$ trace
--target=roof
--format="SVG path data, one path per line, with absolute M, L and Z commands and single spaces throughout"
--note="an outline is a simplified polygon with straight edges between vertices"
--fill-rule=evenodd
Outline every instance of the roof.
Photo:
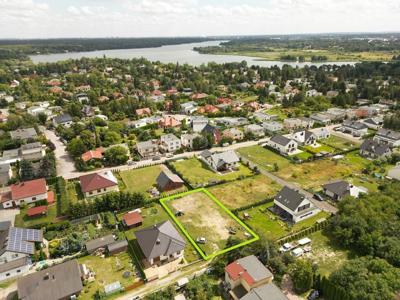
M 314 136 L 315 138 L 316 136 L 313 132 L 306 130 L 305 131 L 305 141 L 307 141 L 310 137 Z
M 18 129 L 13 131 L 10 131 L 10 135 L 12 139 L 25 139 L 36 138 L 38 137 L 35 129 L 31 127 L 31 128 Z
M 23 300 L 64 299 L 71 295 L 79 293 L 83 288 L 78 262 L 76 259 L 51 267 L 31 274 L 30 274 L 19 279 L 17 283 L 18 287 L 18 297 Z
M 105 247 L 110 244 L 114 243 L 114 238 L 112 234 L 109 234 L 109 235 L 86 242 L 85 246 L 87 251 L 90 252 L 97 250 L 97 249 Z
M 54 191 L 48 191 L 47 194 L 47 203 L 49 204 L 53 204 L 55 201 L 55 196 Z
M 156 180 L 157 184 L 160 188 L 164 188 L 169 182 L 178 183 L 184 183 L 182 179 L 177 175 L 168 170 L 163 170 L 159 175 Z
M 43 194 L 47 192 L 47 188 L 45 179 L 41 178 L 40 179 L 30 180 L 32 181 L 27 181 L 16 184 L 11 185 L 11 195 L 13 200 L 16 200 L 34 196 Z
M 367 139 L 361 144 L 360 149 L 362 151 L 369 152 L 373 153 L 378 156 L 384 155 L 386 152 L 390 150 L 390 147 L 387 145 L 378 143 L 378 142 L 371 139 Z
M 288 299 L 278 287 L 273 283 L 269 283 L 253 289 L 247 294 L 241 298 L 239 299 L 242 300 L 267 300 L 265 299 L 272 300 L 288 300 Z
M 115 177 L 110 170 L 105 172 L 99 173 L 94 173 L 86 175 L 79 177 L 80 181 L 81 188 L 84 193 L 92 191 L 99 189 L 110 187 L 118 185 L 117 179 Z
M 346 195 L 349 194 L 350 194 L 350 185 L 348 182 L 341 180 L 337 181 L 336 181 L 323 185 L 323 187 L 324 189 L 329 191 L 341 197 Z
M 84 153 L 83 153 L 81 157 L 84 162 L 90 161 L 92 159 L 102 159 L 103 157 L 104 149 L 100 147 L 94 150 L 90 150 Z
M 400 132 L 391 130 L 389 129 L 381 128 L 377 130 L 376 136 L 380 136 L 393 140 L 399 140 L 400 138 Z
M 55 117 L 54 118 L 53 120 L 58 124 L 62 124 L 64 123 L 71 122 L 72 120 L 72 118 L 70 114 L 66 113 L 64 114 L 62 114 Z
M 285 146 L 291 142 L 292 140 L 282 135 L 277 135 L 273 136 L 270 140 L 273 142 L 282 146 Z
M 39 149 L 41 150 L 42 148 L 42 144 L 38 142 L 33 142 L 35 143 L 29 143 L 21 146 L 21 149 L 22 151 L 35 149 Z
M 344 121 L 343 124 L 343 126 L 351 128 L 357 130 L 361 130 L 369 128 L 363 123 L 355 121 Z
M 236 163 L 240 161 L 239 157 L 236 154 L 233 150 L 229 150 L 231 151 L 220 152 L 222 153 L 216 153 L 211 155 L 211 158 L 216 166 L 219 167 L 225 165 L 223 164 L 227 164 Z
M 0 223 L 0 253 L 6 251 L 22 253 L 27 254 L 34 254 L 35 248 L 34 242 L 43 242 L 43 235 L 41 230 L 12 227 L 10 221 L 5 221 Z
M 225 267 L 225 270 L 229 276 L 232 280 L 236 280 L 241 276 L 251 287 L 251 285 L 267 278 L 273 277 L 273 274 L 253 255 L 241 258 Z
M 10 171 L 11 165 L 8 163 L 4 164 L 0 164 L 0 174 L 8 173 Z
M 134 232 L 138 243 L 143 253 L 147 259 L 155 258 L 161 256 L 168 256 L 179 251 L 182 251 L 185 247 L 186 243 L 175 228 L 170 221 L 166 221 Z
M 201 152 L 200 155 L 202 157 L 206 159 L 207 159 L 207 158 L 212 156 L 212 154 L 209 150 L 205 150 Z
M 171 134 L 166 134 L 161 136 L 160 139 L 160 140 L 162 143 L 175 142 L 180 141 L 175 135 L 170 133 Z
M 114 252 L 112 251 L 118 250 L 122 248 L 124 248 L 128 246 L 128 244 L 127 240 L 123 239 L 125 240 L 115 241 L 114 243 L 107 245 L 107 250 L 110 252 Z
M 144 220 L 139 212 L 132 211 L 134 212 L 129 212 L 123 215 L 122 219 L 124 223 L 126 226 L 130 226 L 138 224 L 142 222 Z
M 158 148 L 158 144 L 154 141 L 152 140 L 148 140 L 150 141 L 145 141 L 137 143 L 137 145 L 136 145 L 138 150 L 142 150 L 149 149 Z
M 28 264 L 28 257 L 26 256 L 20 258 L 12 260 L 8 262 L 0 264 L 0 273 L 1 273 L 18 268 L 22 267 Z
M 47 213 L 47 206 L 45 205 L 41 206 L 40 206 L 29 208 L 27 212 L 28 217 L 31 217 L 43 214 L 43 213 Z
M 290 188 L 286 186 L 284 186 L 280 192 L 275 196 L 275 200 L 283 205 L 293 211 L 295 211 L 305 198 L 305 196 L 300 193 L 296 190 Z

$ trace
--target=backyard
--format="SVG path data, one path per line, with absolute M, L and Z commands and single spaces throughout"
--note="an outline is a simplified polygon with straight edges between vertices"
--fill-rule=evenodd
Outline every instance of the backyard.
M 35 217 L 28 217 L 27 215 L 28 207 L 22 208 L 21 207 L 20 212 L 15 218 L 15 226 L 20 227 L 24 227 L 28 228 L 41 224 L 48 223 L 52 223 L 55 219 L 57 216 L 57 209 L 55 204 L 48 206 L 47 215 L 43 216 Z
M 70 203 L 73 204 L 79 201 L 84 199 L 84 196 L 81 190 L 80 184 L 78 180 L 74 180 L 76 181 L 67 181 L 66 186 L 67 195 Z
M 189 158 L 191 159 L 182 160 L 172 163 L 178 173 L 182 175 L 182 177 L 192 185 L 197 186 L 203 186 L 213 182 L 222 180 L 229 181 L 235 180 L 242 176 L 249 176 L 253 173 L 250 169 L 243 165 L 239 165 L 239 169 L 237 171 L 229 172 L 225 174 L 217 173 L 210 169 L 205 163 L 200 160 L 196 158 Z
M 226 249 L 228 240 L 232 236 L 235 240 L 235 245 L 238 245 L 252 237 L 252 233 L 235 219 L 233 215 L 229 214 L 229 211 L 218 204 L 207 191 L 203 189 L 169 198 L 163 199 L 162 202 L 175 216 L 177 212 L 182 213 L 175 217 L 178 224 L 194 242 L 200 238 L 204 238 L 204 243 L 200 243 L 196 242 L 197 247 L 201 250 L 203 258 L 207 259 L 212 256 L 217 255 L 222 251 Z
M 325 139 L 319 141 L 319 143 L 329 146 L 336 149 L 340 151 L 344 151 L 352 149 L 357 147 L 357 145 L 350 141 L 346 139 L 333 135 L 332 134 L 329 138 Z
M 257 175 L 253 177 L 218 185 L 208 188 L 209 191 L 225 206 L 230 209 L 235 209 L 255 203 L 259 202 L 272 197 L 281 189 L 281 186 L 264 175 Z
M 280 169 L 284 169 L 291 164 L 289 160 L 282 156 L 270 150 L 257 145 L 257 146 L 246 147 L 238 149 L 237 152 L 244 157 L 255 163 L 260 167 L 268 171 L 275 171 L 274 163 Z

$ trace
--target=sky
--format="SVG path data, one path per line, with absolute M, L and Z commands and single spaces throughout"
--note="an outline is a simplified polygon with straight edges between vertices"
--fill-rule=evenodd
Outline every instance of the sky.
M 9 38 L 45 38 L 68 37 L 133 37 L 245 35 L 340 32 L 375 32 L 400 31 L 400 0 L 84 0 L 0 0 L 0 39 Z

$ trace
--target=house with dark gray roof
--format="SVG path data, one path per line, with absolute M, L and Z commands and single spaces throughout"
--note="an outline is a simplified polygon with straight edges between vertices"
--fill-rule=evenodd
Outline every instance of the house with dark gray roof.
M 25 300 L 42 300 L 46 299 L 50 300 L 67 299 L 75 299 L 79 295 L 83 288 L 80 269 L 79 267 L 78 260 L 74 259 L 25 276 L 18 280 L 17 284 L 18 290 L 18 299 Z
M 53 118 L 53 125 L 56 127 L 60 125 L 62 125 L 66 127 L 68 127 L 72 125 L 73 120 L 70 114 L 66 113 L 59 115 Z
M 374 140 L 380 144 L 388 145 L 390 147 L 396 147 L 400 146 L 400 132 L 388 129 L 382 128 L 380 128 L 374 137 Z
M 296 223 L 303 220 L 313 216 L 321 211 L 306 197 L 298 191 L 289 187 L 285 186 L 274 198 L 274 204 L 273 209 L 275 213 L 276 213 L 290 222 Z
M 288 300 L 287 296 L 273 283 L 269 283 L 271 284 L 266 284 L 259 287 L 253 289 L 247 294 L 241 298 L 239 299 L 242 300 L 262 300 L 266 299 L 271 300 Z
M 88 253 L 92 253 L 101 248 L 105 248 L 104 249 L 109 245 L 115 242 L 115 240 L 112 234 L 109 234 L 109 235 L 92 240 L 86 242 L 85 246 Z
M 21 128 L 23 129 L 19 129 L 12 131 L 10 131 L 10 136 L 12 140 L 21 140 L 25 141 L 28 140 L 36 140 L 38 137 L 36 130 L 33 128 Z
M 379 158 L 384 158 L 389 156 L 393 153 L 392 152 L 390 148 L 389 145 L 385 144 L 381 144 L 376 141 L 376 140 L 371 139 L 367 139 L 361 144 L 359 152 L 362 156 L 374 159 Z
M 236 153 L 232 150 L 219 153 L 212 153 L 207 150 L 205 151 L 204 151 L 200 154 L 200 158 L 206 163 L 214 170 L 217 171 L 227 171 L 236 169 L 240 160 Z
M 282 135 L 276 135 L 272 137 L 271 138 L 267 143 L 268 146 L 278 151 L 282 154 L 287 155 L 297 151 L 298 145 L 298 143 L 294 140 L 290 138 L 286 137 Z
M 356 121 L 347 120 L 343 122 L 343 128 L 344 132 L 352 134 L 354 136 L 362 136 L 368 133 L 368 128 L 364 123 Z
M 182 187 L 184 183 L 184 181 L 177 175 L 168 170 L 163 170 L 159 175 L 156 180 L 158 189 L 162 192 L 169 191 Z
M 368 190 L 362 187 L 358 187 L 354 185 L 343 180 L 337 180 L 339 181 L 334 181 L 326 184 L 322 186 L 325 194 L 334 200 L 339 201 L 346 197 L 347 196 L 351 196 L 357 198 L 358 198 L 360 193 L 366 193 L 369 191 Z
M 147 267 L 158 266 L 174 261 L 183 259 L 183 255 L 186 242 L 175 228 L 170 221 L 165 221 L 134 232 L 136 239 L 144 258 L 142 262 L 145 268 Z
M 311 131 L 307 130 L 296 130 L 291 136 L 298 144 L 305 145 L 315 145 L 317 140 L 317 136 Z

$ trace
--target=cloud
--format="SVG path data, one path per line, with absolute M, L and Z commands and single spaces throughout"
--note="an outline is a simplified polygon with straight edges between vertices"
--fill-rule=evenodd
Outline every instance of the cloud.
M 0 0 L 0 24 L 5 24 L 9 22 L 26 22 L 31 21 L 36 19 L 34 18 L 40 18 L 45 15 L 49 8 L 48 4 L 43 2 L 35 2 L 32 0 Z

